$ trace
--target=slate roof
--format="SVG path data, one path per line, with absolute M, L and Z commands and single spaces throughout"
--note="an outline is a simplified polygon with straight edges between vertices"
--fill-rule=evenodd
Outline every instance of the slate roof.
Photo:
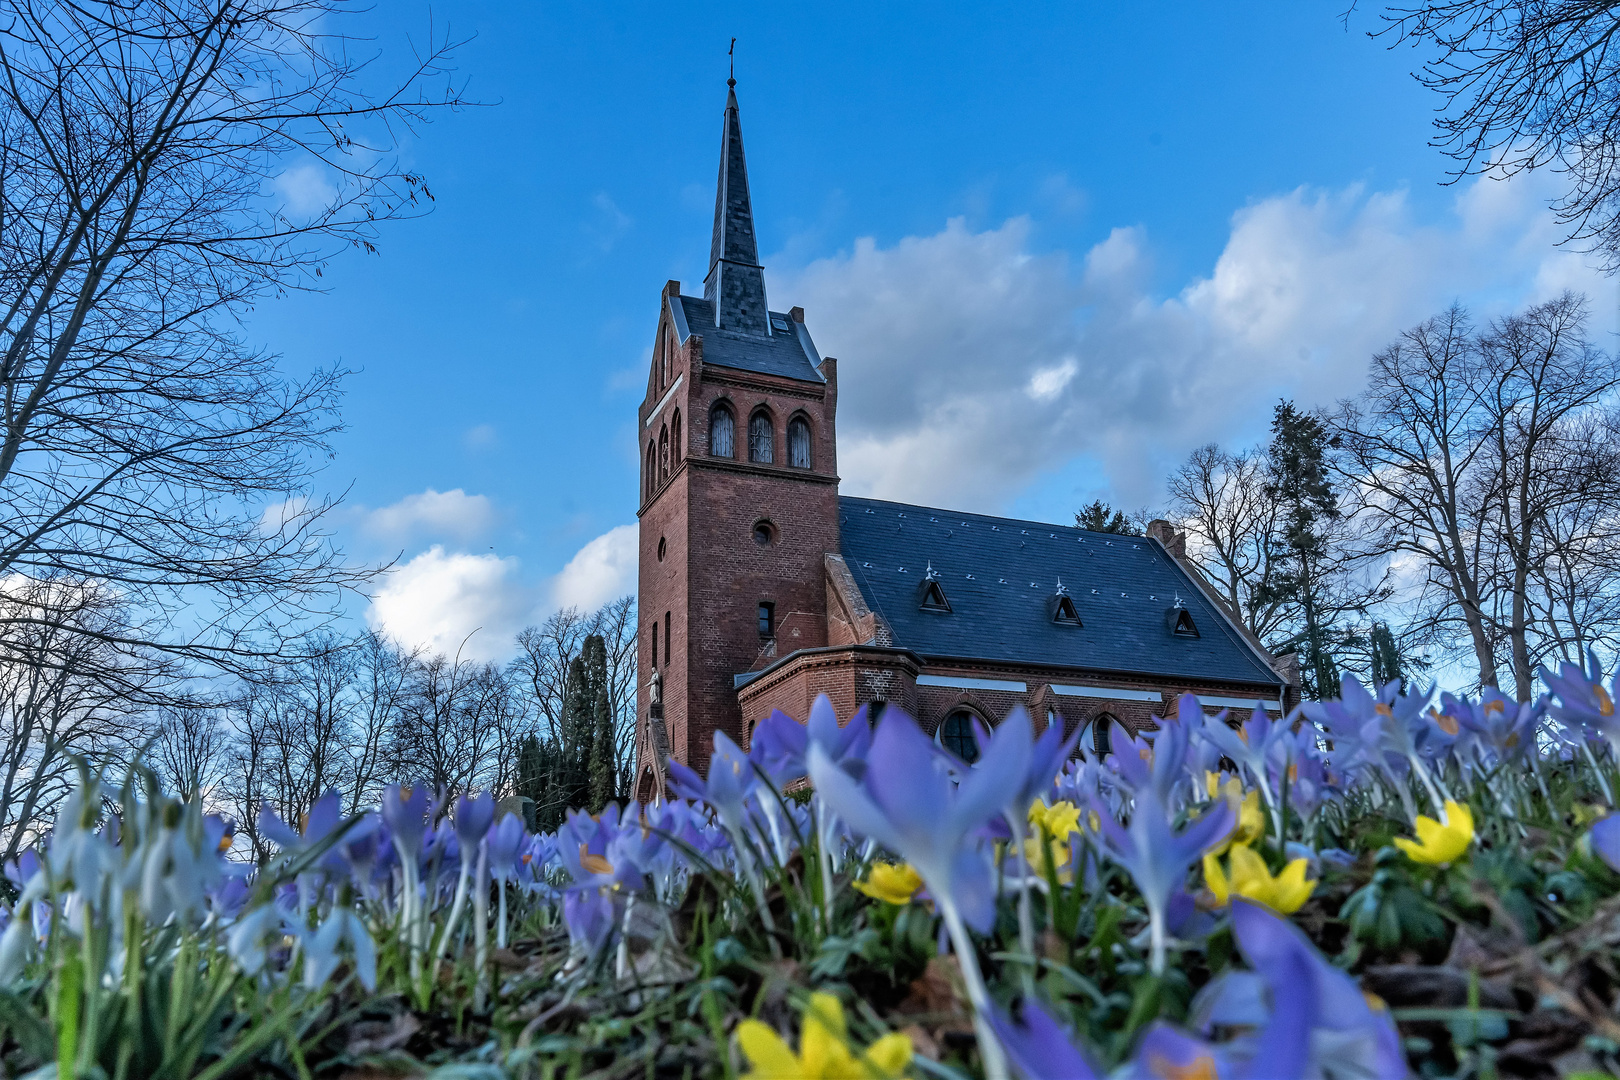
M 723 329 L 715 325 L 713 304 L 707 300 L 683 295 L 678 297 L 681 316 L 685 323 L 682 334 L 683 343 L 687 333 L 696 333 L 703 338 L 703 360 L 705 365 L 715 365 L 821 383 L 825 381 L 817 368 L 821 358 L 804 324 L 796 322 L 784 313 L 771 312 L 772 332 L 768 337 Z M 787 324 L 787 331 L 774 328 L 778 322 Z
M 868 605 L 889 623 L 897 646 L 925 656 L 1026 663 L 1207 680 L 1280 685 L 1282 680 L 1263 663 L 1254 649 L 1206 598 L 1172 557 L 1153 541 L 1037 522 L 984 516 L 864 498 L 840 497 L 842 553 Z M 1082 626 L 1054 624 L 1048 605 L 1060 580 L 1073 600 Z M 952 611 L 944 614 L 920 610 L 925 571 L 931 565 Z M 1199 638 L 1173 635 L 1166 613 L 1178 595 L 1194 619 Z

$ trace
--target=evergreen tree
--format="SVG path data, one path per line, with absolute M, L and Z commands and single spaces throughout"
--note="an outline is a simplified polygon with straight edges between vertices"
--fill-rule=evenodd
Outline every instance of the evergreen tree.
M 1404 691 L 1406 684 L 1406 678 L 1398 645 L 1394 636 L 1385 623 L 1374 623 L 1370 636 L 1371 668 L 1372 681 L 1376 687 L 1381 687 L 1397 679 Z
M 1298 606 L 1302 625 L 1294 643 L 1300 654 L 1300 674 L 1307 697 L 1336 696 L 1340 674 L 1332 653 L 1331 612 L 1325 609 L 1323 588 L 1329 557 L 1325 528 L 1339 515 L 1337 498 L 1328 475 L 1328 453 L 1337 443 L 1320 418 L 1297 409 L 1286 399 L 1276 406 L 1271 427 L 1273 437 L 1269 447 L 1270 477 L 1265 492 L 1278 505 L 1280 533 L 1279 571 L 1266 590 L 1267 599 L 1279 599 Z
M 605 688 L 598 696 L 594 713 L 595 735 L 590 756 L 590 802 L 593 813 L 598 813 L 610 802 L 618 797 L 617 771 L 615 757 L 615 744 L 613 720 Z
M 589 670 L 582 655 L 571 660 L 567 678 L 560 727 L 561 742 L 557 762 L 557 790 L 553 796 L 567 809 L 585 809 L 590 800 L 590 752 L 594 738 L 593 723 L 594 701 Z
M 1100 500 L 1096 500 L 1091 504 L 1084 507 L 1075 514 L 1076 526 L 1086 530 L 1126 535 L 1139 535 L 1139 532 L 1123 513 Z

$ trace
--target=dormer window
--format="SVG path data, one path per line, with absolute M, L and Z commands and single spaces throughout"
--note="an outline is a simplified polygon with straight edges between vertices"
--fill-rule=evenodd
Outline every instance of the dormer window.
M 1055 593 L 1049 600 L 1048 605 L 1052 620 L 1055 624 L 1079 627 L 1082 624 L 1075 605 L 1066 588 L 1059 579 Z
M 778 314 L 773 313 L 770 320 L 772 326 L 776 331 L 783 332 L 788 332 L 790 328 L 786 318 Z
M 920 587 L 920 597 L 919 610 L 947 615 L 952 609 L 944 593 L 938 572 L 934 571 L 930 562 Z
M 1167 621 L 1173 634 L 1179 637 L 1198 638 L 1200 635 L 1192 616 L 1178 596 L 1172 606 L 1167 612 Z

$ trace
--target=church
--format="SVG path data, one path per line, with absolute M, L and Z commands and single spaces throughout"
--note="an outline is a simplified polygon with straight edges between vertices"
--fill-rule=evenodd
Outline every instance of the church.
M 754 725 L 776 708 L 803 720 L 816 696 L 825 692 L 845 720 L 862 704 L 903 708 L 955 754 L 973 759 L 973 718 L 993 725 L 1016 705 L 1025 705 L 1038 724 L 1060 724 L 1105 753 L 1110 720 L 1140 729 L 1189 692 L 1210 710 L 1292 709 L 1300 694 L 1292 657 L 1274 658 L 1242 627 L 1186 557 L 1185 536 L 1161 520 L 1136 537 L 839 494 L 837 461 L 838 360 L 818 353 L 803 309 L 771 310 L 759 259 L 735 85 L 731 79 L 725 108 L 710 258 L 701 298 L 669 280 L 662 292 L 646 395 L 637 412 L 640 444 L 637 797 L 645 801 L 662 793 L 670 757 L 705 774 L 717 730 L 746 748 Z

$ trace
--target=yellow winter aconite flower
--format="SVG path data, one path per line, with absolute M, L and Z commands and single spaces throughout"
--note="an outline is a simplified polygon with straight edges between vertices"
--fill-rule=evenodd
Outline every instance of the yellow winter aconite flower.
M 1445 804 L 1445 823 L 1420 815 L 1415 824 L 1416 840 L 1400 837 L 1394 839 L 1394 844 L 1414 861 L 1434 865 L 1453 862 L 1465 853 L 1474 836 L 1474 824 L 1470 809 L 1464 804 L 1449 800 Z
M 898 864 L 878 862 L 872 865 L 866 881 L 854 883 L 853 887 L 867 896 L 890 904 L 901 905 L 909 903 L 922 885 L 922 880 L 916 871 L 908 864 Z
M 1273 876 L 1261 856 L 1249 847 L 1240 845 L 1232 847 L 1228 859 L 1230 875 L 1223 871 L 1220 860 L 1214 853 L 1206 854 L 1203 862 L 1206 884 L 1220 906 L 1226 906 L 1231 895 L 1240 895 L 1263 904 L 1280 914 L 1291 914 L 1299 909 L 1313 892 L 1316 882 L 1305 877 L 1307 859 L 1301 858 L 1290 861 L 1279 874 Z
M 770 1026 L 753 1019 L 742 1020 L 737 1029 L 738 1043 L 753 1069 L 744 1077 L 759 1080 L 790 1078 L 806 1080 L 893 1080 L 901 1075 L 914 1054 L 910 1038 L 897 1032 L 882 1037 L 863 1052 L 851 1051 L 841 1002 L 833 994 L 814 992 L 803 1019 L 798 1056 Z
M 1241 782 L 1236 778 L 1229 778 L 1217 788 L 1217 774 L 1206 771 L 1206 782 L 1211 798 L 1224 796 L 1238 805 L 1239 820 L 1231 835 L 1219 846 L 1212 850 L 1212 854 L 1219 855 L 1225 853 L 1232 845 L 1249 845 L 1262 836 L 1266 826 L 1266 819 L 1260 805 L 1260 795 L 1257 789 L 1244 794 Z
M 1029 809 L 1028 818 L 1032 831 L 1044 832 L 1048 836 L 1058 840 L 1063 840 L 1071 833 L 1080 831 L 1079 819 L 1080 811 L 1075 804 L 1065 801 L 1060 801 L 1048 806 L 1039 800 L 1035 800 Z

